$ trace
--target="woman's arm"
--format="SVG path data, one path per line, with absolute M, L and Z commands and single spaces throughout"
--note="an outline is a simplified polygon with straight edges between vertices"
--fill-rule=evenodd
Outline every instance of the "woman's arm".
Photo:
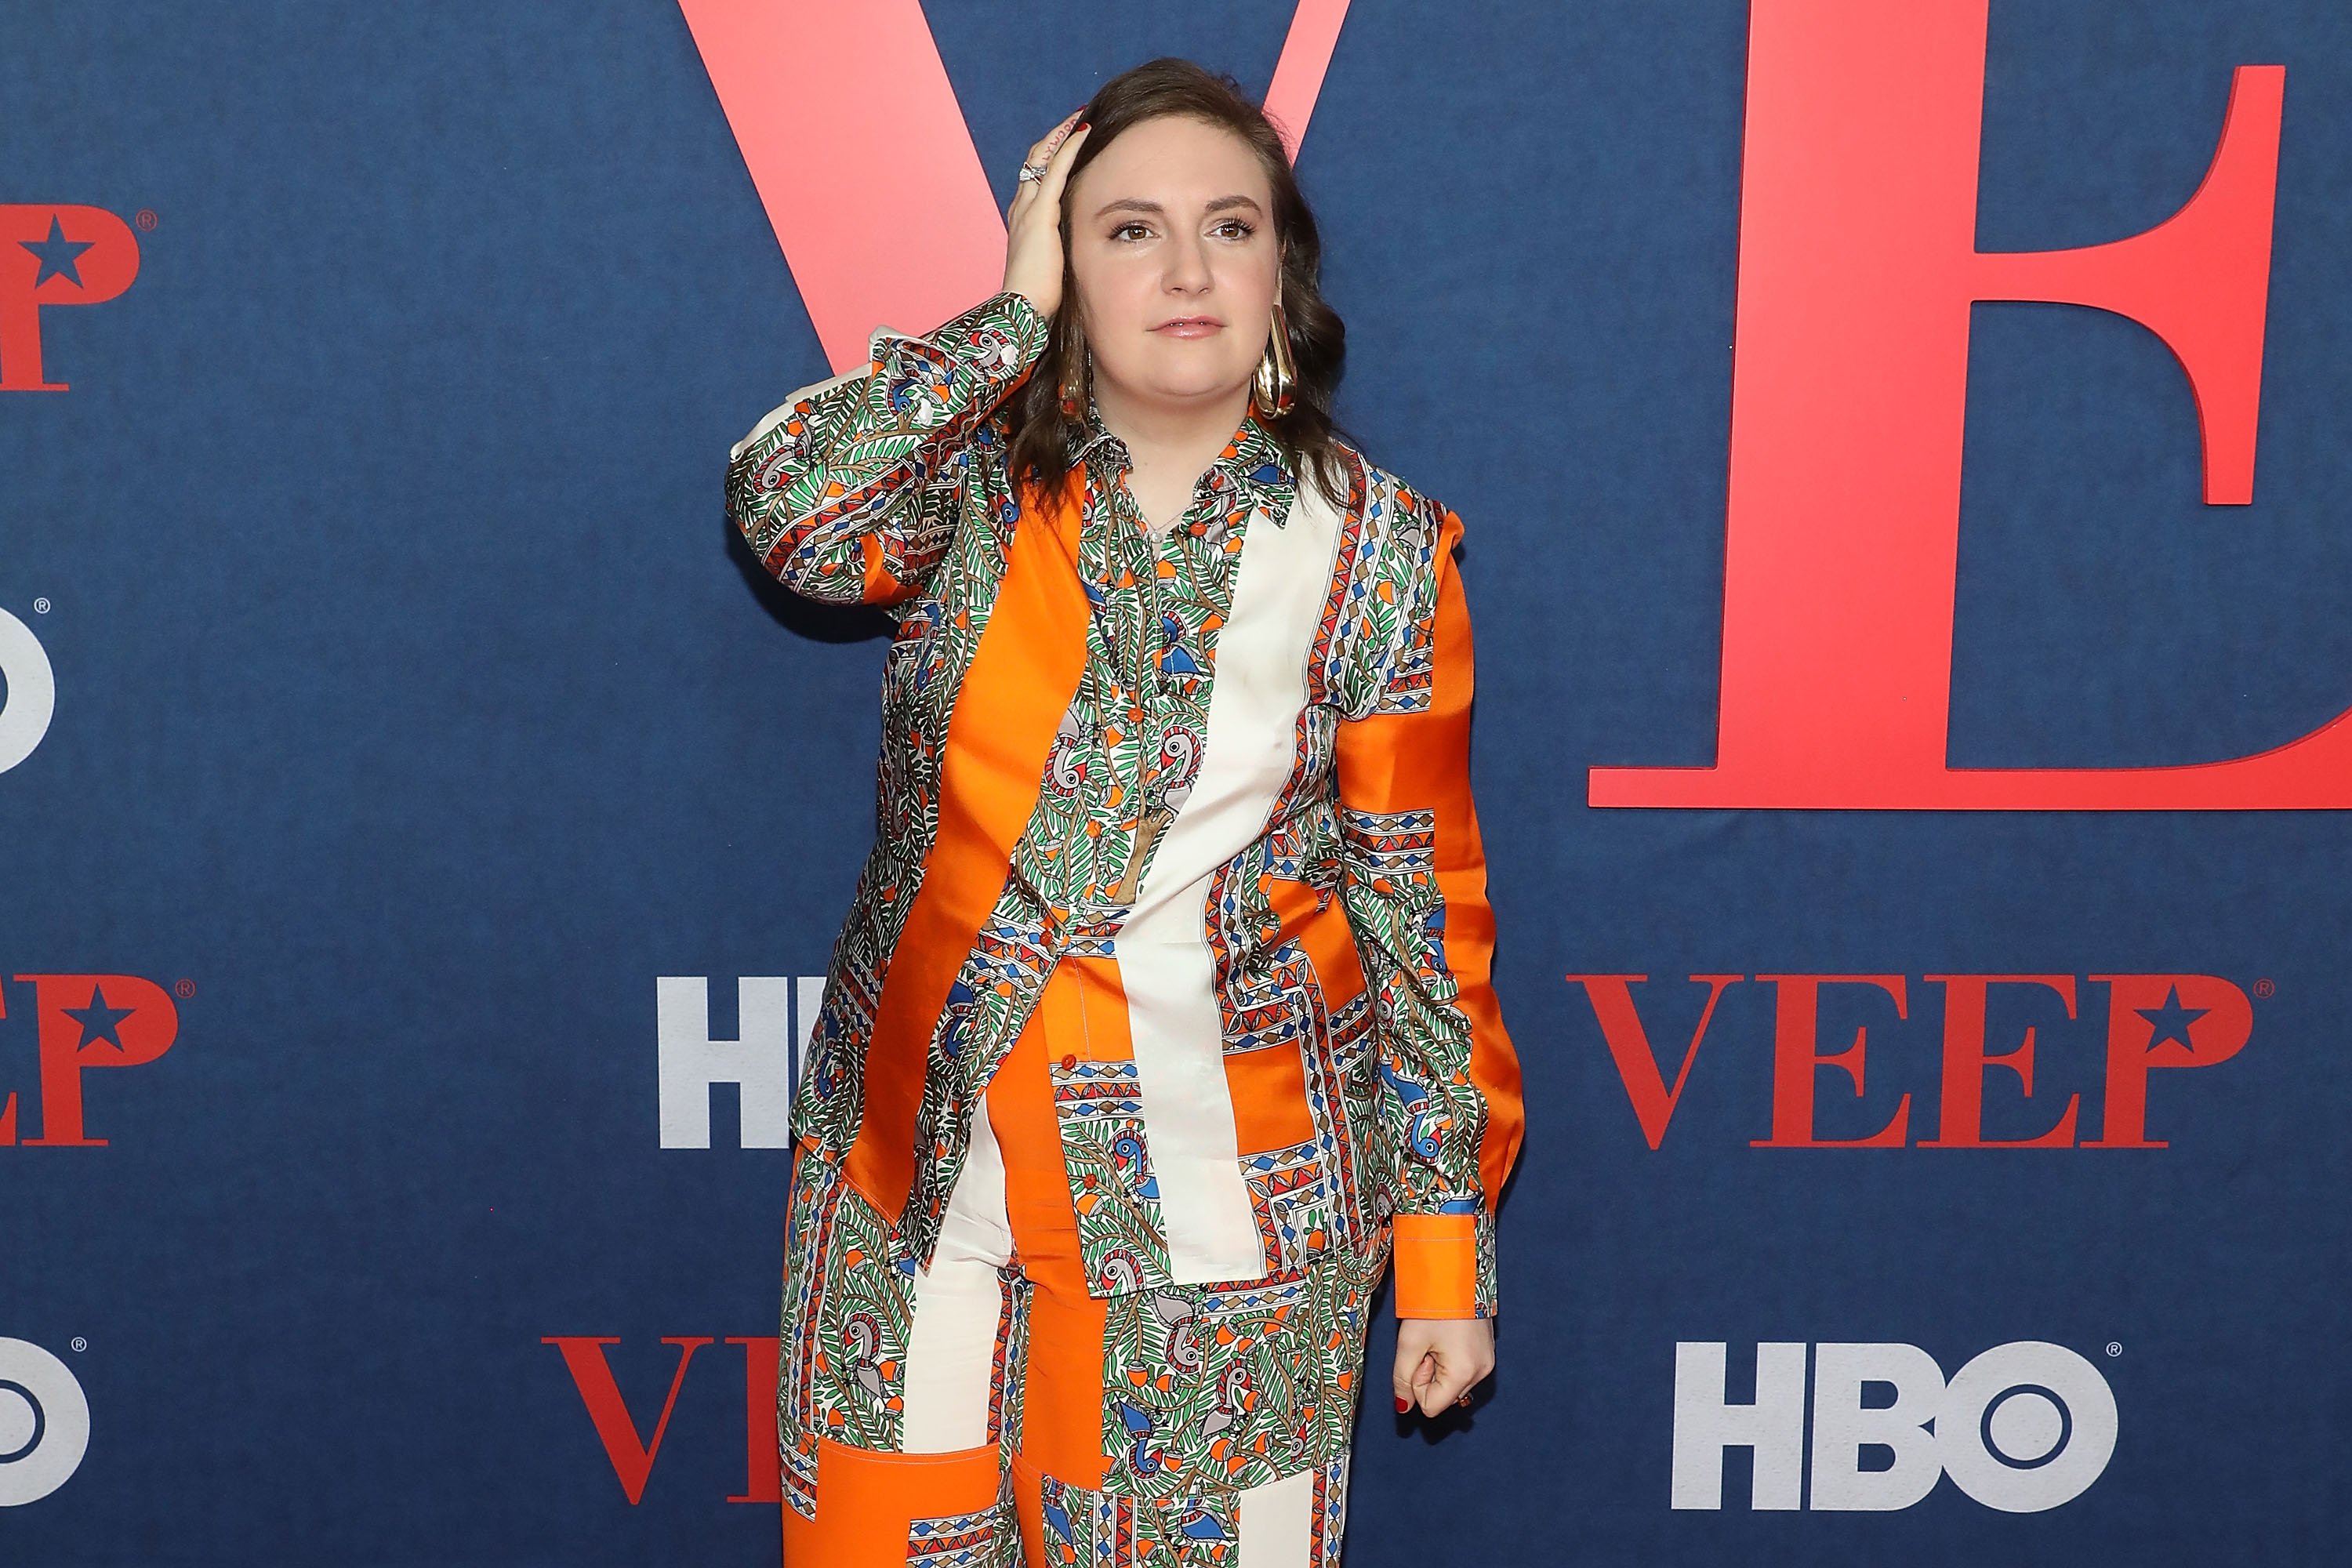
M 1453 555 L 1463 524 L 1452 510 L 1400 488 L 1397 505 L 1421 508 L 1435 549 L 1430 563 L 1397 572 L 1403 644 L 1381 700 L 1368 716 L 1341 722 L 1335 746 L 1342 837 L 1342 895 L 1373 992 L 1381 1168 L 1393 1173 L 1395 1312 L 1402 1319 L 1492 1318 L 1496 1309 L 1493 1234 L 1493 1203 L 1516 1158 L 1523 1128 L 1519 1068 L 1490 983 L 1494 928 L 1481 839 L 1469 784 L 1469 714 L 1474 684 L 1470 623 Z
M 869 365 L 796 391 L 730 449 L 726 485 L 729 513 L 767 570 L 788 586 L 814 599 L 886 604 L 913 594 L 950 542 L 970 474 L 975 433 L 1033 368 L 1046 343 L 1047 321 L 1025 295 L 1007 289 L 921 338 L 878 329 Z

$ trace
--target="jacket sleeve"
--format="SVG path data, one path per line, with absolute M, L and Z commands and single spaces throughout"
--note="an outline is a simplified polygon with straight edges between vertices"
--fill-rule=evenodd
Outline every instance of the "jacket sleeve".
M 952 540 L 976 440 L 994 439 L 985 424 L 1002 401 L 1029 375 L 1045 345 L 1049 323 L 1024 295 L 1006 289 L 920 337 L 878 328 L 867 365 L 797 390 L 730 448 L 726 484 L 728 512 L 770 574 L 810 598 L 887 605 L 914 594 Z
M 1454 511 L 1401 490 L 1398 504 L 1423 508 L 1421 538 L 1434 540 L 1428 558 L 1396 572 L 1401 633 L 1386 684 L 1368 715 L 1340 721 L 1335 756 L 1341 819 L 1342 894 L 1373 996 L 1378 1169 L 1391 1175 L 1395 1312 L 1401 1318 L 1490 1318 L 1496 1310 L 1493 1207 L 1522 1141 L 1521 1072 L 1490 982 L 1494 924 L 1468 769 L 1473 657 L 1470 626 L 1454 555 L 1463 527 Z

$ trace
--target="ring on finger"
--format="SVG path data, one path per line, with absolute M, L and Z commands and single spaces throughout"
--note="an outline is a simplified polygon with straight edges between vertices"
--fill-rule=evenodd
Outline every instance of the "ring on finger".
M 1024 163 L 1021 167 L 1016 176 L 1017 183 L 1028 183 L 1041 181 L 1045 171 L 1042 166 Z

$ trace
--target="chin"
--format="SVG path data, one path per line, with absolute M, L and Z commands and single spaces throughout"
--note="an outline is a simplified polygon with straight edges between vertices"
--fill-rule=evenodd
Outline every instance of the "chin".
M 1144 386 L 1150 395 L 1171 401 L 1208 400 L 1230 395 L 1246 386 L 1255 368 L 1255 363 L 1239 368 L 1202 366 L 1197 364 L 1155 367 L 1142 378 Z

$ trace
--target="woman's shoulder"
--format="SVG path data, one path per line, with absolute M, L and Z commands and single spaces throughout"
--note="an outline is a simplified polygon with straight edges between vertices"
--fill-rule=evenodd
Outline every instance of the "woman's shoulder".
M 1438 616 L 1452 554 L 1462 527 L 1458 515 L 1428 492 L 1366 457 L 1358 444 L 1334 437 L 1334 446 L 1349 478 L 1349 503 L 1335 570 L 1345 587 L 1334 598 L 1328 646 L 1335 656 L 1330 689 L 1339 694 L 1339 706 L 1349 716 L 1416 710 L 1426 704 Z
M 1459 539 L 1464 526 L 1458 514 L 1430 492 L 1371 459 L 1355 440 L 1334 432 L 1331 440 L 1349 490 L 1349 519 L 1364 549 L 1391 557 L 1392 565 L 1412 564 L 1429 574 Z

